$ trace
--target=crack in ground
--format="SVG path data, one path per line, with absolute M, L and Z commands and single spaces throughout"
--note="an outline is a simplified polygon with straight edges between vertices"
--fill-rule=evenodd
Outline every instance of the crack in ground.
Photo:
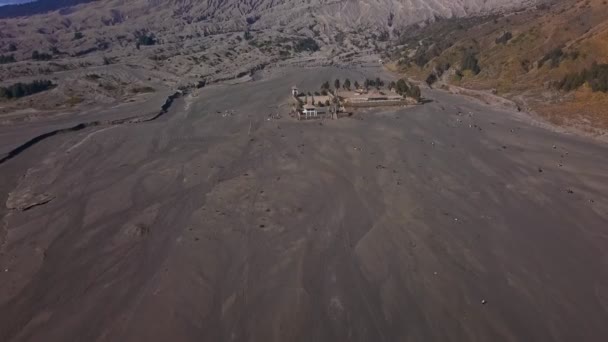
M 150 118 L 145 119 L 140 117 L 133 117 L 106 122 L 98 121 L 94 121 L 86 123 L 81 123 L 71 127 L 59 129 L 44 133 L 33 138 L 11 150 L 5 156 L 0 159 L 0 165 L 17 156 L 33 146 L 46 139 L 56 135 L 61 134 L 78 131 L 90 127 L 102 125 L 110 125 L 108 126 L 121 125 L 127 123 L 141 123 L 154 121 L 167 113 L 173 103 L 177 98 L 181 97 L 183 93 L 181 91 L 177 91 L 168 97 L 164 104 L 161 106 L 161 110 L 156 114 Z

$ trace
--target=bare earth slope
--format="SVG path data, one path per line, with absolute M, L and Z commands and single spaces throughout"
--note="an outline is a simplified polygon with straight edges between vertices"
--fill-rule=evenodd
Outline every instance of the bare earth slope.
M 555 133 L 532 123 L 523 115 L 436 90 L 423 93 L 432 102 L 417 107 L 360 113 L 352 118 L 324 122 L 298 123 L 286 118 L 267 121 L 268 112 L 282 111 L 290 86 L 317 87 L 321 80 L 348 76 L 351 80 L 382 75 L 381 69 L 278 69 L 254 83 L 212 86 L 177 102 L 166 116 L 148 123 L 93 128 L 53 137 L 1 165 L 0 191 L 9 206 L 0 240 L 0 341 L 554 341 L 608 341 L 608 223 L 608 146 L 585 138 Z M 10 128 L 0 128 L 0 144 L 12 143 Z

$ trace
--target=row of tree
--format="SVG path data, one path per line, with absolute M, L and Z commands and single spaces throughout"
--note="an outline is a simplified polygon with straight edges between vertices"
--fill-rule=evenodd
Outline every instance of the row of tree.
M 564 90 L 569 91 L 577 89 L 584 84 L 588 83 L 594 92 L 599 91 L 604 92 L 608 92 L 608 64 L 600 64 L 594 63 L 590 69 L 584 69 L 583 71 L 576 73 L 571 73 L 565 76 L 557 85 L 558 88 Z
M 0 98 L 12 99 L 26 96 L 41 92 L 50 89 L 55 85 L 49 80 L 36 80 L 29 83 L 17 83 L 7 87 L 0 87 Z
M 397 82 L 393 81 L 388 84 L 388 89 L 393 90 L 401 95 L 410 97 L 420 101 L 421 97 L 421 91 L 419 87 L 408 82 L 404 79 L 399 79 Z M 379 88 L 384 86 L 385 82 L 381 79 L 377 77 L 376 79 L 365 79 L 362 86 L 366 89 L 373 87 Z M 347 77 L 342 84 L 339 78 L 334 81 L 334 89 L 340 89 L 342 85 L 343 90 L 350 90 L 351 82 Z M 330 84 L 328 80 L 321 85 L 321 89 L 324 91 L 330 90 Z M 355 89 L 360 89 L 360 84 L 355 80 L 354 85 Z
M 379 88 L 385 85 L 384 81 L 377 77 L 376 79 L 365 79 L 362 86 L 357 80 L 352 84 L 350 80 L 347 77 L 342 84 L 341 79 L 336 79 L 334 82 L 334 89 L 339 89 L 341 88 L 345 90 L 350 90 L 352 85 L 357 89 L 362 87 L 366 89 L 373 87 Z M 328 80 L 321 85 L 321 89 L 326 90 L 330 90 L 330 84 Z
M 51 54 L 38 52 L 39 51 L 35 50 L 32 53 L 32 58 L 33 60 L 42 61 L 47 61 L 52 59 L 52 55 Z
M 0 55 L 0 64 L 4 64 L 16 62 L 14 55 L 10 54 L 12 55 Z

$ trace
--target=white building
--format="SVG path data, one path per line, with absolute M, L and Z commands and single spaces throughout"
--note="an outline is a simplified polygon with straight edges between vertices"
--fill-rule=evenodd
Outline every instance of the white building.
M 316 117 L 318 116 L 318 112 L 316 107 L 312 105 L 307 104 L 305 105 L 304 105 L 302 110 L 302 114 L 305 118 Z

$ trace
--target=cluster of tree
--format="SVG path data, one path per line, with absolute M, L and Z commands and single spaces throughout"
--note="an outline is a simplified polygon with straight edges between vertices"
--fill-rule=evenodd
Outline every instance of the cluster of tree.
M 447 62 L 443 63 L 438 63 L 433 70 L 427 77 L 425 81 L 429 86 L 431 86 L 443 75 L 445 71 L 449 70 L 451 66 L 451 64 Z
M 336 79 L 334 82 L 334 87 L 336 90 L 340 89 L 341 85 L 341 83 L 340 79 Z M 343 85 L 342 86 L 345 90 L 348 89 L 350 89 L 350 80 L 346 79 Z
M 385 84 L 384 81 L 378 77 L 374 80 L 366 79 L 365 78 L 363 87 L 367 89 L 371 87 L 376 87 L 378 90 L 381 86 L 382 88 Z
M 0 55 L 0 64 L 3 64 L 16 62 L 14 55 L 10 54 L 12 55 Z
M 32 53 L 32 59 L 40 61 L 45 61 L 50 60 L 52 59 L 52 55 L 47 53 L 41 53 L 36 50 L 35 49 Z
M 429 87 L 433 85 L 438 79 L 437 75 L 434 72 L 429 74 L 425 81 Z
M 462 70 L 468 70 L 472 71 L 475 75 L 479 74 L 481 72 L 481 68 L 479 67 L 477 58 L 475 57 L 474 53 L 470 52 L 471 51 L 466 51 L 463 56 L 462 63 Z
M 149 46 L 154 45 L 158 42 L 156 37 L 154 33 L 148 32 L 146 30 L 142 30 L 140 31 L 136 31 L 134 34 L 136 41 L 136 45 L 139 50 L 140 45 Z
M 563 60 L 568 59 L 576 60 L 579 56 L 579 51 L 574 51 L 567 53 L 563 51 L 561 47 L 559 47 L 554 49 L 549 52 L 538 61 L 538 67 L 541 68 L 545 63 L 549 62 L 549 67 L 554 68 L 558 67 Z
M 319 50 L 319 47 L 316 41 L 312 38 L 306 37 L 308 38 L 303 38 L 296 41 L 294 44 L 293 48 L 295 52 L 299 52 L 306 51 L 314 52 Z
M 17 51 L 17 47 L 15 43 L 9 43 L 8 48 L 9 52 L 12 52 Z
M 389 85 L 389 89 L 394 89 L 399 95 L 410 97 L 414 99 L 420 103 L 421 97 L 421 91 L 419 87 L 406 81 L 406 80 L 402 78 L 395 82 L 391 82 Z
M 340 89 L 341 87 L 345 90 L 350 90 L 351 86 L 351 82 L 347 77 L 342 84 L 340 79 L 336 79 L 334 82 L 334 89 Z M 325 81 L 321 86 L 321 89 L 326 92 L 330 89 L 330 85 L 329 81 Z M 356 83 L 355 81 L 356 85 L 358 85 L 357 81 Z
M 590 69 L 585 69 L 578 73 L 571 73 L 565 76 L 557 85 L 559 89 L 568 91 L 575 90 L 587 82 L 594 91 L 608 92 L 608 64 L 600 64 L 594 63 Z
M 404 57 L 397 62 L 401 65 L 410 65 L 413 63 L 419 67 L 423 67 L 430 61 L 434 58 L 440 56 L 443 51 L 451 46 L 451 42 L 447 41 L 440 41 L 430 45 L 423 45 L 418 48 L 415 53 L 412 57 Z
M 0 87 L 0 98 L 4 98 L 9 99 L 18 98 L 41 92 L 49 89 L 53 87 L 53 83 L 49 80 L 36 80 L 30 83 L 17 83 L 7 87 Z

